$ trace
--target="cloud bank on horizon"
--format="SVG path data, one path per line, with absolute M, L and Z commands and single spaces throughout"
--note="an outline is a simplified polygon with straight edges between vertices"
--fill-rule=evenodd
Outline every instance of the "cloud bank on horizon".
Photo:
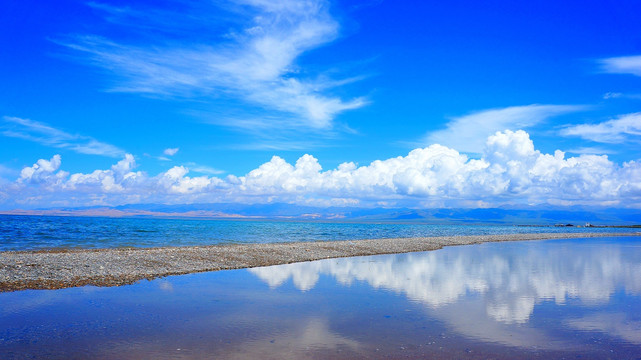
M 569 206 L 574 205 L 638 207 L 641 202 L 641 162 L 633 161 L 617 164 L 609 160 L 607 156 L 587 155 L 566 158 L 561 150 L 548 155 L 536 149 L 527 132 L 507 130 L 488 136 L 481 159 L 472 159 L 454 149 L 437 144 L 413 150 L 406 156 L 377 160 L 366 166 L 358 166 L 352 162 L 341 163 L 336 169 L 323 171 L 317 159 L 307 153 L 292 164 L 277 156 L 243 176 L 190 176 L 188 167 L 177 166 L 153 176 L 137 170 L 134 155 L 128 154 L 109 169 L 71 174 L 61 169 L 61 155 L 55 155 L 49 160 L 41 159 L 31 166 L 23 168 L 18 179 L 0 186 L 0 199 L 5 207 L 18 207 L 116 205 L 132 203 L 171 203 L 222 202 L 257 203 L 280 202 L 319 206 L 354 206 L 464 207 L 531 206 L 542 205 Z

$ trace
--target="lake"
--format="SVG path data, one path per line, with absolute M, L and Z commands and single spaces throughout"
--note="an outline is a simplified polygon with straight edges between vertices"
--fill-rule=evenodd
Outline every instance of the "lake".
M 497 243 L 452 247 L 430 252 L 335 259 L 266 267 L 175 276 L 113 288 L 86 287 L 58 290 L 23 291 L 0 294 L 0 358 L 102 358 L 106 359 L 171 358 L 380 358 L 399 357 L 440 359 L 463 358 L 478 359 L 548 358 L 641 359 L 641 237 L 603 238 Z
M 640 229 L 622 228 L 594 228 L 491 225 L 439 225 L 412 223 L 362 223 L 340 222 L 264 221 L 181 219 L 79 217 L 0 215 L 0 251 L 33 250 L 56 248 L 104 248 L 125 247 L 195 246 L 221 244 L 286 242 L 293 241 L 322 241 L 435 236 L 482 235 L 515 234 L 519 233 L 602 232 L 636 232 Z

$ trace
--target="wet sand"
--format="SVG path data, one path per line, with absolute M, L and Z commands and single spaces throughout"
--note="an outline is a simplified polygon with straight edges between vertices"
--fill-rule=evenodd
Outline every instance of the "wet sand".
M 101 286 L 116 286 L 130 284 L 143 279 L 152 279 L 171 275 L 265 266 L 332 258 L 412 252 L 435 250 L 447 246 L 474 244 L 489 242 L 623 236 L 641 236 L 641 233 L 563 233 L 543 234 L 528 234 L 408 238 L 344 241 L 222 245 L 154 248 L 124 248 L 89 250 L 13 251 L 0 252 L 0 292 L 30 289 L 56 289 L 88 285 Z

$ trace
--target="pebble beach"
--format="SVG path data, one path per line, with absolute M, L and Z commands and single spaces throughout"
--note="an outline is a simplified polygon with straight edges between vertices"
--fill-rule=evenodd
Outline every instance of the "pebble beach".
M 98 286 L 116 286 L 129 284 L 145 279 L 149 280 L 166 276 L 211 271 L 257 267 L 333 258 L 427 251 L 439 249 L 443 247 L 491 242 L 625 236 L 639 236 L 640 233 L 538 233 L 532 234 L 433 237 L 311 242 L 174 247 L 95 249 L 71 250 L 9 251 L 0 252 L 0 292 L 30 289 L 56 289 L 89 285 Z

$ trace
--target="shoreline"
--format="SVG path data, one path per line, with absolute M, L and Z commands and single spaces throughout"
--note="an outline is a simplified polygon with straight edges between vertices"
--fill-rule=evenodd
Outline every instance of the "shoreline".
M 98 286 L 117 286 L 131 284 L 144 279 L 149 280 L 174 275 L 275 265 L 332 258 L 377 255 L 437 250 L 447 246 L 467 245 L 489 242 L 542 240 L 603 237 L 641 236 L 641 233 L 533 233 L 528 234 L 455 236 L 329 241 L 257 244 L 212 245 L 204 246 L 141 248 L 80 249 L 60 250 L 10 251 L 0 252 L 0 292 L 6 292 L 31 289 L 59 289 L 89 285 Z

